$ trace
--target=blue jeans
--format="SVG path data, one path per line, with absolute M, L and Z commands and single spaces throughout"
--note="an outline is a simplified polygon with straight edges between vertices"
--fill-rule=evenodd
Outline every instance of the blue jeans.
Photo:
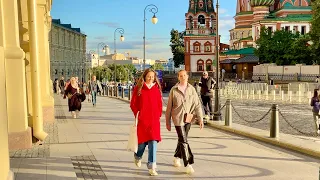
M 96 103 L 96 98 L 97 92 L 93 91 L 91 92 L 92 98 L 92 102 L 94 106 Z
M 135 159 L 140 160 L 142 159 L 143 154 L 145 150 L 145 148 L 148 144 L 148 161 L 147 165 L 148 169 L 155 169 L 156 167 L 156 157 L 157 145 L 157 141 L 152 140 L 154 141 L 150 141 L 143 143 L 142 143 L 138 145 L 138 149 L 137 153 L 134 153 L 134 155 Z

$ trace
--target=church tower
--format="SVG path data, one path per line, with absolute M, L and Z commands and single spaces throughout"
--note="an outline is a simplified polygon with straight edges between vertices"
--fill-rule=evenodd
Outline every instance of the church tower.
M 215 36 L 216 28 L 216 15 L 215 10 L 213 4 L 213 0 L 189 0 L 189 7 L 188 11 L 185 15 L 186 25 L 186 31 L 184 36 L 185 54 L 185 70 L 193 72 L 212 71 L 214 70 L 213 65 L 215 65 L 215 54 L 216 34 Z

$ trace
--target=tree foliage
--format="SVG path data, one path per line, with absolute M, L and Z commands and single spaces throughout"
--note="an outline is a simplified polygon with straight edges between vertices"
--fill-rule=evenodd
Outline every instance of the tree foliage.
M 312 28 L 311 29 L 310 36 L 312 41 L 312 45 L 311 47 L 313 59 L 315 63 L 319 64 L 320 62 L 320 0 L 312 0 L 312 4 L 311 2 L 313 14 L 311 24 Z
M 184 38 L 183 40 L 184 31 L 182 32 L 180 32 L 177 30 L 172 29 L 170 33 L 171 37 L 171 41 L 170 39 L 171 44 L 170 45 L 173 56 L 174 65 L 175 67 L 179 67 L 179 65 L 184 64 L 184 55 L 185 51 L 184 46 Z
M 311 48 L 306 44 L 311 38 L 307 35 L 302 36 L 298 33 L 294 33 L 287 31 L 283 30 L 279 30 L 272 32 L 265 28 L 261 28 L 260 38 L 256 42 L 258 47 L 255 51 L 255 55 L 259 57 L 261 63 L 275 63 L 278 65 L 291 65 L 303 63 L 308 64 L 313 64 L 311 53 Z
M 153 69 L 156 70 L 164 70 L 164 66 L 160 63 L 156 63 L 150 67 Z
M 90 75 L 94 75 L 96 76 L 98 80 L 103 81 L 101 80 L 110 81 L 114 81 L 116 76 L 116 78 L 117 82 L 122 81 L 127 81 L 129 77 L 130 82 L 131 81 L 133 76 L 137 71 L 134 65 L 130 64 L 122 65 L 109 64 L 108 66 L 101 66 L 88 69 L 88 74 Z

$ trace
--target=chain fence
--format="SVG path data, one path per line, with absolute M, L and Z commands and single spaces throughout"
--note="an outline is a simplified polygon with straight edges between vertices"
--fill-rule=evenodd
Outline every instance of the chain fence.
M 244 121 L 250 123 L 256 123 L 260 121 L 261 121 L 266 118 L 267 115 L 271 112 L 271 108 L 260 118 L 256 120 L 250 121 L 251 120 L 247 120 L 241 116 L 232 103 L 231 104 L 232 108 L 239 118 Z
M 319 135 L 316 133 L 312 133 L 304 132 L 295 127 L 292 123 L 291 124 L 289 120 L 288 122 L 288 120 L 283 114 L 280 110 L 279 108 L 279 113 L 280 115 L 290 127 L 301 134 L 305 135 L 306 136 L 312 137 L 316 137 Z

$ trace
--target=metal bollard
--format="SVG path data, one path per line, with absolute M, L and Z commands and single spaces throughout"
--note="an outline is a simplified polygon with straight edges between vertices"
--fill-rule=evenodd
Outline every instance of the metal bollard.
M 232 112 L 231 99 L 227 99 L 226 103 L 225 112 L 225 126 L 233 127 L 232 126 Z
M 271 110 L 271 114 L 270 131 L 270 137 L 273 138 L 278 138 L 279 136 L 279 112 L 278 105 L 276 104 L 272 104 Z
M 121 87 L 121 96 L 122 100 L 124 97 L 125 91 L 123 87 Z
M 129 86 L 128 96 L 128 100 L 131 100 L 131 86 Z

